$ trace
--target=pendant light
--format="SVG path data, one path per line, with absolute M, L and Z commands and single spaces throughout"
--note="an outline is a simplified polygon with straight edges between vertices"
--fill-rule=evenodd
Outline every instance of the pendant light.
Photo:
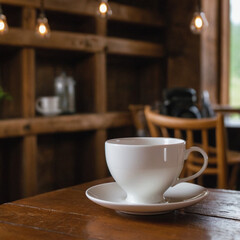
M 205 28 L 208 26 L 208 22 L 204 12 L 202 11 L 201 6 L 201 0 L 197 0 L 197 8 L 193 15 L 193 17 L 190 24 L 190 30 L 195 34 L 200 34 L 203 30 Z
M 6 17 L 3 13 L 3 12 L 1 4 L 0 5 L 0 34 L 5 34 L 8 30 L 8 26 Z
M 98 7 L 97 14 L 100 16 L 104 18 L 108 17 L 112 15 L 112 11 L 110 6 L 108 2 L 108 0 L 101 0 L 101 1 Z
M 48 20 L 45 15 L 44 8 L 44 0 L 41 0 L 41 5 L 40 12 L 39 16 L 37 20 L 36 31 L 37 36 L 41 37 L 42 38 L 46 38 L 50 37 L 50 28 L 48 22 Z

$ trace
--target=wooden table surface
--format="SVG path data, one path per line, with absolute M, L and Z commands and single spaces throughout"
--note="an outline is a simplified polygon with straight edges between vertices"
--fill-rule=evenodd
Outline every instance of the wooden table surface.
M 52 240 L 94 239 L 112 239 L 116 240 L 125 239 L 131 240 L 166 239 L 205 239 L 240 239 L 240 192 L 236 191 L 220 190 L 211 190 L 207 198 L 193 206 L 184 209 L 176 210 L 166 214 L 151 216 L 136 216 L 118 213 L 113 210 L 105 208 L 95 204 L 86 198 L 85 191 L 88 187 L 104 182 L 111 181 L 111 179 L 104 179 L 92 182 L 59 190 L 12 202 L 4 204 L 0 206 L 0 239 L 6 240 L 13 239 L 35 240 L 42 239 Z

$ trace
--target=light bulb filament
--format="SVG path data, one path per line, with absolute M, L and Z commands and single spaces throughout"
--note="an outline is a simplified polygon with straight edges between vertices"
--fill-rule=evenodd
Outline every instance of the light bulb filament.
M 0 20 L 0 31 L 4 31 L 5 27 L 5 25 L 4 21 Z
M 6 16 L 1 13 L 0 14 L 0 34 L 3 34 L 7 32 L 8 30 L 8 26 L 6 18 Z
M 196 34 L 200 34 L 203 30 L 205 28 L 208 26 L 208 22 L 206 17 L 204 13 L 205 12 L 195 12 L 191 22 L 190 24 L 190 28 L 193 33 Z
M 108 2 L 108 0 L 101 0 L 100 4 L 99 5 L 97 10 L 97 14 L 104 18 L 112 15 L 112 11 L 110 6 Z
M 199 17 L 196 17 L 194 22 L 195 26 L 195 27 L 199 29 L 203 27 L 203 22 L 202 18 L 198 16 Z
M 46 34 L 47 30 L 46 26 L 42 23 L 42 24 L 39 25 L 39 33 L 43 35 Z
M 107 4 L 104 2 L 102 2 L 99 6 L 99 12 L 102 14 L 106 14 L 108 10 Z
M 50 28 L 48 24 L 48 19 L 46 17 L 40 16 L 37 20 L 36 32 L 37 36 L 39 36 L 43 38 L 47 38 L 50 37 Z

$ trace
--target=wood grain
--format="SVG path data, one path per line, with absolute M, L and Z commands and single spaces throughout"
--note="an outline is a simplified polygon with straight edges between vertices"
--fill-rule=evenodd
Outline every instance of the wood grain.
M 186 211 L 188 212 L 200 214 L 217 217 L 225 218 L 240 221 L 240 210 L 236 203 L 240 201 L 240 196 L 239 191 L 226 190 L 222 190 L 210 189 L 211 192 L 206 200 L 203 201 L 196 206 L 189 207 Z M 219 208 L 213 207 L 215 206 L 219 206 Z
M 240 223 L 240 208 L 238 203 L 240 195 L 238 191 L 218 190 L 209 189 L 210 193 L 206 199 L 195 205 L 187 208 L 174 211 L 166 214 L 150 216 L 137 216 L 118 213 L 113 210 L 108 209 L 95 204 L 86 198 L 85 194 L 85 190 L 91 186 L 113 180 L 111 178 L 100 180 L 55 191 L 5 204 L 0 206 L 0 234 L 8 240 L 17 237 L 20 239 L 99 239 L 151 239 L 185 239 L 235 239 L 239 235 Z
M 220 89 L 219 80 L 219 71 L 220 71 L 219 67 L 220 55 L 218 42 L 219 40 L 218 36 L 219 32 L 218 17 L 218 11 L 220 2 L 218 0 L 206 1 L 208 0 L 203 0 L 202 3 L 203 10 L 207 17 L 210 24 L 206 30 L 201 34 L 201 56 L 200 54 L 201 60 L 201 91 L 208 90 L 211 102 L 215 104 L 219 103 L 220 95 L 218 89 Z
M 94 0 L 44 0 L 45 10 L 51 30 L 51 37 L 46 39 L 38 38 L 35 32 L 36 19 L 39 13 L 40 0 L 0 0 L 4 11 L 9 21 L 9 33 L 0 36 L 0 73 L 0 83 L 13 97 L 13 101 L 7 103 L 1 108 L 0 133 L 1 142 L 19 142 L 18 147 L 10 144 L 5 152 L 15 152 L 8 159 L 11 166 L 19 160 L 21 168 L 16 168 L 13 172 L 20 173 L 20 177 L 13 181 L 4 173 L 4 180 L 19 183 L 22 187 L 22 194 L 11 194 L 13 199 L 34 194 L 105 176 L 108 174 L 104 154 L 104 142 L 108 137 L 125 136 L 133 136 L 132 119 L 127 111 L 129 103 L 144 102 L 149 103 L 158 99 L 165 81 L 164 70 L 164 59 L 167 53 L 164 49 L 165 39 L 165 28 L 164 1 L 153 0 L 145 3 L 122 1 L 111 1 L 110 5 L 114 13 L 111 18 L 101 19 L 96 16 L 98 1 Z M 35 102 L 38 97 L 54 95 L 54 80 L 62 71 L 73 77 L 76 83 L 76 114 L 51 117 L 40 117 L 40 113 L 35 113 Z M 122 59 L 113 66 L 108 62 L 116 57 Z M 6 185 L 3 194 L 8 195 L 8 191 L 15 191 Z M 4 143 L 1 149 L 8 145 Z M 142 36 L 143 30 L 147 34 Z M 126 29 L 127 24 L 131 27 Z
M 110 112 L 109 113 L 97 114 L 78 114 L 70 116 L 46 117 L 41 117 L 21 119 L 7 120 L 0 120 L 0 138 L 22 136 L 35 134 L 52 133 L 61 132 L 82 131 L 93 130 L 109 128 L 113 128 L 123 126 L 128 126 L 132 124 L 130 113 Z
M 32 49 L 28 48 L 29 49 L 21 49 L 21 66 L 22 74 L 21 78 L 22 88 L 22 116 L 25 118 L 31 117 L 31 118 L 35 116 L 35 52 L 33 48 Z M 37 193 L 37 136 L 28 136 L 22 140 L 22 166 L 21 170 L 22 186 L 22 197 L 31 196 Z M 35 30 L 35 24 L 36 14 L 35 9 L 25 7 L 22 10 L 22 25 L 23 29 L 31 30 Z
M 230 85 L 229 87 L 230 81 L 230 63 L 229 65 L 230 59 L 230 1 L 228 0 L 224 0 L 226 1 L 220 1 L 220 36 L 220 61 L 219 65 L 220 69 L 220 104 L 228 104 L 229 102 L 229 93 Z
M 103 52 L 106 47 L 109 54 L 131 55 L 151 57 L 163 57 L 164 53 L 163 46 L 160 44 L 140 41 L 124 39 L 114 38 L 106 38 L 99 36 L 91 34 L 70 33 L 66 32 L 54 31 L 51 32 L 51 38 L 47 39 L 40 39 L 36 36 L 34 32 L 29 30 L 23 30 L 16 28 L 11 28 L 8 34 L 4 35 L 0 38 L 0 44 L 19 46 L 48 48 L 62 50 L 73 50 L 87 52 L 92 53 L 99 52 Z
M 107 75 L 106 58 L 107 58 L 106 51 L 106 47 L 102 52 L 94 55 L 93 59 L 94 73 L 95 71 L 94 78 L 94 82 L 95 108 L 96 113 L 107 113 Z M 93 147 L 95 152 L 95 163 L 93 169 L 97 178 L 102 178 L 108 175 L 106 163 L 105 158 L 105 150 L 104 146 L 107 139 L 107 134 L 106 129 L 99 129 L 94 136 L 94 143 Z M 106 19 L 96 19 L 96 33 L 102 36 L 106 36 L 107 32 L 107 23 Z
M 20 197 L 24 197 L 31 196 L 37 194 L 38 190 L 37 165 L 37 137 L 35 136 L 27 136 L 23 139 L 22 146 L 22 167 L 21 165 L 22 172 L 21 176 L 22 182 L 22 196 Z
M 200 70 L 200 61 L 199 57 L 200 53 L 200 40 L 199 35 L 195 35 L 191 33 L 189 26 L 192 17 L 196 7 L 192 0 L 178 1 L 172 0 L 168 0 L 166 3 L 167 12 L 168 26 L 166 33 L 167 40 L 166 45 L 168 55 L 166 69 L 167 67 L 167 75 L 166 88 L 173 88 L 177 87 L 190 88 L 194 88 L 200 98 L 201 93 Z
M 8 34 L 3 35 L 0 39 L 0 44 L 11 45 L 9 46 L 32 47 L 36 47 L 56 49 L 63 50 L 75 50 L 92 53 L 104 50 L 105 44 L 104 40 L 100 37 L 92 34 L 70 33 L 69 32 L 53 31 L 51 33 L 51 38 L 47 39 L 41 39 L 36 36 L 34 31 L 30 30 L 25 30 L 17 28 L 10 28 Z
M 161 44 L 150 43 L 146 42 L 137 41 L 124 39 L 114 38 L 108 38 L 107 41 L 107 52 L 111 54 L 127 55 L 131 55 L 151 57 L 162 57 L 165 55 L 163 47 Z
M 129 6 L 112 2 L 110 3 L 111 7 L 114 13 L 111 19 L 119 21 L 125 21 L 140 24 L 144 23 L 144 24 L 162 27 L 164 26 L 164 22 L 163 18 L 156 13 L 153 14 L 152 12 L 146 9 L 141 9 L 133 6 Z M 97 7 L 98 6 L 98 2 L 94 0 L 83 0 L 79 1 L 71 0 L 45 0 L 45 9 L 48 10 L 63 12 L 62 11 L 74 14 L 79 14 L 89 16 L 95 16 Z M 1 3 L 22 6 L 26 6 L 30 7 L 39 8 L 40 6 L 40 0 L 1 0 Z

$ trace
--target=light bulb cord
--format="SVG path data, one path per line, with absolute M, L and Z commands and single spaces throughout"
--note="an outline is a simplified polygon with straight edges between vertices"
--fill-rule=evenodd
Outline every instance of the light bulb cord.
M 44 4 L 44 0 L 41 0 L 40 5 L 40 17 L 43 18 L 45 17 Z
M 197 0 L 197 6 L 196 7 L 198 12 L 201 12 L 202 11 L 201 0 Z
M 0 14 L 3 14 L 2 5 L 0 3 Z

